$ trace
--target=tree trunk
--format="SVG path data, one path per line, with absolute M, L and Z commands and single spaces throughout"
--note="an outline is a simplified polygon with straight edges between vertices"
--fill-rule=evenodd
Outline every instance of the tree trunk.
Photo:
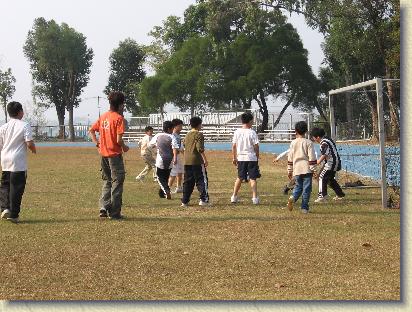
M 264 131 L 268 129 L 268 123 L 269 119 L 268 114 L 267 103 L 266 103 L 264 94 L 262 90 L 260 90 L 259 93 L 259 100 L 257 96 L 255 96 L 255 100 L 256 100 L 259 106 L 259 110 L 262 115 L 262 123 L 257 128 L 259 133 L 264 133 Z
M 61 139 L 65 139 L 64 127 L 65 117 L 65 110 L 64 106 L 62 107 L 57 105 L 55 106 L 58 119 L 59 127 L 59 133 L 58 138 Z
M 377 103 L 375 97 L 369 92 L 365 92 L 369 103 L 370 104 L 372 121 L 372 139 L 377 140 L 379 140 L 378 118 L 377 105 Z
M 292 94 L 289 99 L 288 101 L 282 109 L 277 118 L 275 122 L 274 121 L 273 129 L 275 129 L 280 121 L 280 120 L 285 112 L 292 102 L 294 100 L 295 94 Z
M 70 141 L 73 142 L 75 141 L 75 136 L 73 115 L 73 105 L 69 105 L 69 110 L 68 108 L 69 114 L 69 131 Z
M 190 106 L 190 112 L 191 118 L 194 117 L 195 111 L 195 107 L 194 103 L 191 103 Z
M 6 124 L 8 120 L 7 108 L 6 101 L 4 98 L 3 103 L 3 104 L 5 119 Z
M 390 138 L 393 140 L 398 140 L 400 137 L 400 124 L 399 120 L 398 109 L 399 105 L 397 99 L 394 86 L 392 81 L 387 81 L 386 83 L 388 92 L 388 96 L 390 113 Z

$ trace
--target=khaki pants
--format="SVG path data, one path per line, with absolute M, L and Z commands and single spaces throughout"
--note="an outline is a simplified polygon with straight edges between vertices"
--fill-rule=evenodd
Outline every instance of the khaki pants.
M 142 157 L 146 165 L 142 171 L 142 172 L 139 173 L 138 178 L 144 178 L 151 170 L 155 168 L 155 159 L 150 155 L 144 155 Z M 153 176 L 155 179 L 156 175 L 156 173 L 154 170 L 153 172 Z
M 125 171 L 122 154 L 114 157 L 101 157 L 101 170 L 103 182 L 102 193 L 100 200 L 100 205 L 101 209 L 106 209 L 110 217 L 117 217 L 121 215 L 122 198 L 124 179 L 125 181 Z

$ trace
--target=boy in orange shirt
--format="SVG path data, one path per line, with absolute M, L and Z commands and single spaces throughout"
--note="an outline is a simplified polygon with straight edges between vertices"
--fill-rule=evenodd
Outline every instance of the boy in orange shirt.
M 102 115 L 89 130 L 92 140 L 96 145 L 101 155 L 101 167 L 103 183 L 102 194 L 100 201 L 100 218 L 108 217 L 111 219 L 119 219 L 123 218 L 121 213 L 123 186 L 125 178 L 125 172 L 122 153 L 128 151 L 129 147 L 124 143 L 123 138 L 125 125 L 124 117 L 120 114 L 123 112 L 125 99 L 123 93 L 115 91 L 110 93 L 108 97 L 110 105 L 110 110 Z M 96 137 L 96 132 L 99 132 L 99 142 Z

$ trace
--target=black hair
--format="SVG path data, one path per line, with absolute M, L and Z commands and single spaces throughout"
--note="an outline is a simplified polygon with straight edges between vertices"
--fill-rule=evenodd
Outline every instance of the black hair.
M 18 115 L 20 111 L 23 111 L 23 109 L 22 105 L 18 102 L 13 101 L 9 103 L 8 103 L 7 107 L 7 111 L 10 117 L 14 118 Z
M 190 119 L 190 124 L 191 128 L 197 128 L 198 126 L 202 124 L 202 119 L 199 117 L 195 116 Z
M 144 130 L 146 132 L 153 130 L 154 130 L 153 127 L 149 126 L 146 126 Z
M 295 131 L 300 135 L 304 135 L 308 130 L 308 126 L 306 122 L 304 121 L 300 121 L 295 124 Z
M 174 128 L 172 127 L 174 127 L 172 122 L 170 121 L 164 121 L 163 126 L 163 131 L 167 133 L 170 132 L 168 131 Z
M 171 121 L 174 127 L 178 126 L 179 125 L 183 125 L 183 121 L 179 119 L 174 119 Z
M 253 120 L 253 116 L 252 113 L 248 112 L 246 112 L 242 114 L 241 117 L 242 124 L 247 124 L 251 121 Z
M 108 98 L 110 105 L 110 109 L 118 112 L 120 105 L 124 104 L 125 100 L 125 97 L 123 93 L 119 91 L 113 91 L 109 93 Z
M 311 131 L 311 137 L 321 137 L 321 138 L 325 136 L 325 134 L 326 134 L 324 129 L 315 127 Z

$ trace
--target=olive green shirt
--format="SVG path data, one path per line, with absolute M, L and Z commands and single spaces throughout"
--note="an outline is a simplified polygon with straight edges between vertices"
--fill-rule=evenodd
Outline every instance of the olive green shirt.
M 184 142 L 185 149 L 184 156 L 185 159 L 184 164 L 187 165 L 200 165 L 204 163 L 201 155 L 204 151 L 204 137 L 202 133 L 197 130 L 193 129 L 186 134 Z

